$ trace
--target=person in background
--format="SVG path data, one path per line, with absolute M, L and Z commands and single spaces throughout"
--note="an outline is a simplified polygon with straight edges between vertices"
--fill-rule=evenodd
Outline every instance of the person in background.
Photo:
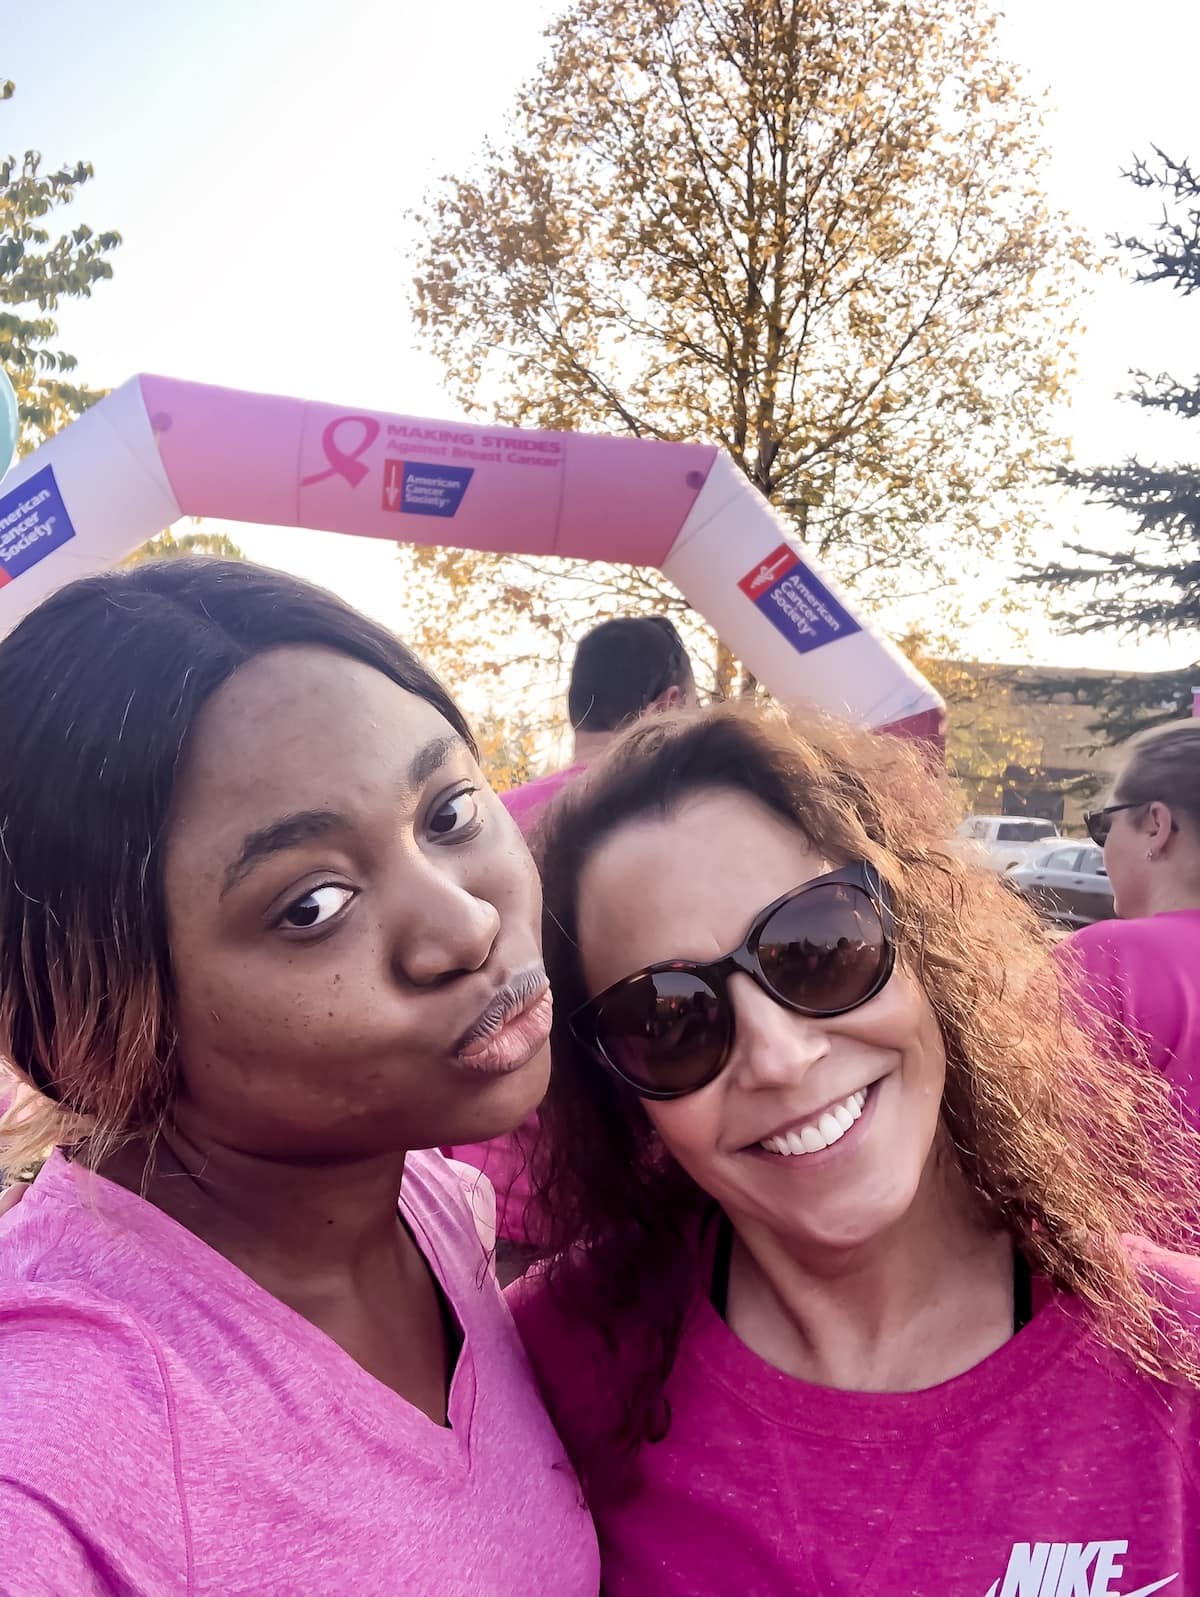
M 527 835 L 546 804 L 574 777 L 609 746 L 616 734 L 648 711 L 677 709 L 694 699 L 694 678 L 689 656 L 673 624 L 663 616 L 617 617 L 601 623 L 583 637 L 577 648 L 568 688 L 568 711 L 574 739 L 572 764 L 502 795 L 502 801 Z
M 430 1148 L 497 1134 L 526 1118 L 546 1088 L 551 1000 L 540 958 L 539 876 L 516 827 L 482 777 L 468 725 L 441 685 L 398 640 L 324 591 L 251 564 L 172 560 L 70 583 L 29 614 L 0 645 L 0 1052 L 21 1067 L 22 1093 L 0 1126 L 0 1156 L 14 1174 L 49 1145 L 56 1150 L 0 1230 L 0 1591 L 7 1597 L 194 1597 L 220 1593 L 378 1597 L 594 1597 L 600 1580 L 594 1535 L 490 1270 L 484 1184 Z
M 1118 918 L 1083 928 L 1059 945 L 1060 954 L 1073 971 L 1085 1007 L 1109 1037 L 1168 1077 L 1187 1115 L 1200 1126 L 1200 718 L 1149 730 L 1133 741 L 1104 807 L 1087 815 L 1089 835 L 1103 849 Z
M 568 710 L 574 738 L 572 764 L 500 796 L 503 803 L 527 837 L 533 832 L 547 806 L 561 790 L 607 748 L 620 731 L 646 713 L 682 708 L 694 700 L 694 676 L 687 650 L 671 622 L 661 615 L 612 618 L 593 628 L 578 645 L 569 683 Z M 497 1205 L 497 1270 L 503 1284 L 522 1271 L 544 1235 L 531 1200 L 529 1169 L 538 1127 L 535 1115 L 512 1133 L 491 1143 L 445 1148 L 446 1154 L 484 1171 L 495 1190 Z
M 955 861 L 946 845 L 959 801 L 946 779 L 901 741 L 831 726 L 798 729 L 727 708 L 642 722 L 553 807 L 540 836 L 545 950 L 556 1006 L 551 1080 L 535 1167 L 535 1191 L 552 1193 L 550 1255 L 508 1290 L 534 1369 L 596 1516 L 606 1597 L 816 1597 L 1006 1597 L 1200 1590 L 1200 1260 L 1196 1255 L 1200 1138 L 1181 1122 L 1161 1077 L 1101 1051 L 1074 1019 L 1065 983 L 1035 916 L 996 876 Z

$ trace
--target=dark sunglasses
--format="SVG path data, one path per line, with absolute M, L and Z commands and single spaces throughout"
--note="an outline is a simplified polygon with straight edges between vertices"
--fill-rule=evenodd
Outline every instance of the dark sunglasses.
M 1104 848 L 1111 831 L 1115 814 L 1132 809 L 1143 807 L 1145 801 L 1137 801 L 1110 805 L 1095 811 L 1087 811 L 1084 816 L 1084 821 L 1089 837 L 1099 847 Z
M 810 881 L 773 902 L 756 917 L 742 944 L 721 959 L 703 963 L 680 960 L 657 964 L 623 978 L 574 1012 L 569 1019 L 570 1032 L 579 1044 L 645 1099 L 670 1100 L 696 1091 L 715 1079 L 727 1062 L 734 1041 L 735 1019 L 727 984 L 734 974 L 746 974 L 779 1005 L 812 1018 L 830 1018 L 848 1013 L 877 996 L 891 976 L 895 961 L 892 915 L 887 888 L 873 866 L 857 862 Z

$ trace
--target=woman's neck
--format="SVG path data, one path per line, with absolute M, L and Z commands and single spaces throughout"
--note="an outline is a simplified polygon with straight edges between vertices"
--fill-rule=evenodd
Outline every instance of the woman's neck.
M 984 1225 L 957 1170 L 931 1161 L 914 1204 L 895 1227 L 857 1248 L 801 1248 L 762 1226 L 738 1224 L 731 1263 L 727 1320 L 733 1332 L 766 1362 L 808 1382 L 839 1389 L 890 1392 L 918 1390 L 945 1382 L 982 1361 L 1011 1337 L 1013 1329 L 1013 1245 L 1010 1237 Z
M 403 1153 L 368 1159 L 309 1163 L 260 1157 L 190 1136 L 174 1128 L 162 1132 L 152 1143 L 133 1143 L 99 1166 L 100 1174 L 140 1194 L 285 1302 L 326 1290 L 352 1291 L 385 1259 L 394 1260 L 397 1246 L 397 1204 L 404 1167 Z
M 1200 911 L 1200 870 L 1194 868 L 1179 874 L 1166 875 L 1156 874 L 1152 881 L 1147 896 L 1145 912 L 1146 916 L 1185 911 Z
M 341 1346 L 358 1365 L 440 1425 L 446 1423 L 449 1382 L 455 1355 L 447 1332 L 452 1314 L 415 1240 L 400 1220 L 397 1207 L 404 1167 L 404 1154 L 311 1163 L 257 1157 L 184 1133 L 177 1126 L 163 1132 L 151 1146 L 131 1147 L 99 1167 L 101 1174 L 137 1192 L 213 1248 L 270 1294 Z

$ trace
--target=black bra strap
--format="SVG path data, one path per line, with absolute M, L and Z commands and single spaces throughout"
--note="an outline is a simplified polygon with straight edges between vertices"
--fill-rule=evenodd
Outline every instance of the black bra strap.
M 719 1219 L 714 1249 L 711 1290 L 710 1296 L 713 1307 L 723 1321 L 727 1316 L 728 1296 L 733 1236 L 732 1226 L 727 1216 L 722 1212 Z
M 1026 1327 L 1033 1318 L 1032 1277 L 1030 1266 L 1019 1248 L 1014 1248 L 1013 1282 L 1014 1312 L 1013 1325 L 1015 1335 Z

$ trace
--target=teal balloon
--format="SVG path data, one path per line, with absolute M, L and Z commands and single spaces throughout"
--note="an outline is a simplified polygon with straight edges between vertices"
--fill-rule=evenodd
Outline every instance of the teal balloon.
M 17 444 L 19 420 L 16 393 L 5 371 L 0 366 L 0 478 L 7 472 L 15 457 Z

